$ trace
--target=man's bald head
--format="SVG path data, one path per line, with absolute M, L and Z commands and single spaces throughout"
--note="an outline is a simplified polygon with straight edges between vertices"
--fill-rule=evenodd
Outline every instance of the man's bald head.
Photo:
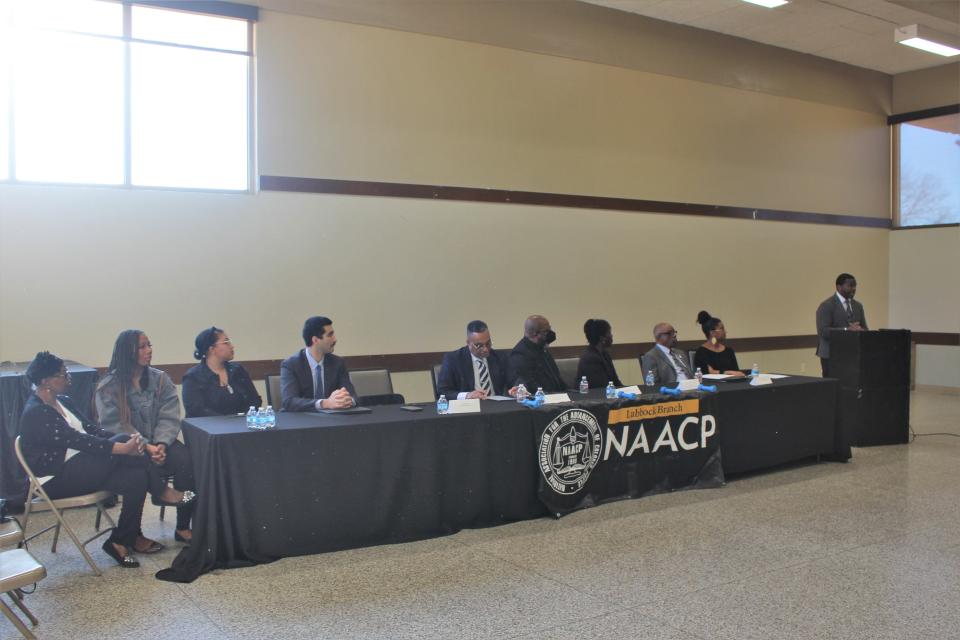
M 662 322 L 656 324 L 653 330 L 653 335 L 656 343 L 664 346 L 670 348 L 676 345 L 676 332 L 670 323 Z
M 543 330 L 550 328 L 550 323 L 546 318 L 540 315 L 531 315 L 525 320 L 524 327 L 524 335 L 529 338 L 532 339 Z

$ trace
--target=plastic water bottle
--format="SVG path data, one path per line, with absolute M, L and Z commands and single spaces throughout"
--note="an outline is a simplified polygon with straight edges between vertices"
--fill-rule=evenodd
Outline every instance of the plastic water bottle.
M 437 402 L 437 412 L 440 416 L 448 413 L 449 403 L 445 395 L 441 395 Z
M 646 375 L 645 380 L 645 386 L 649 386 L 651 387 L 655 386 L 655 378 L 653 370 L 649 370 Z
M 521 402 L 527 398 L 528 394 L 525 385 L 521 383 L 517 386 L 516 397 L 517 402 Z
M 265 412 L 266 424 L 266 429 L 272 429 L 276 428 L 276 415 L 274 410 L 272 406 L 268 405 Z
M 539 404 L 543 404 L 545 401 L 545 394 L 542 387 L 538 387 L 536 392 L 534 396 L 534 400 Z
M 605 389 L 605 397 L 608 399 L 617 399 L 617 391 L 612 381 L 609 381 Z
M 257 427 L 258 430 L 266 430 L 268 427 L 266 409 L 262 407 L 257 411 L 256 417 Z
M 579 383 L 579 394 L 587 394 L 589 389 L 589 384 L 586 376 L 583 376 Z
M 702 385 L 703 381 L 703 374 L 701 368 L 697 367 L 695 374 L 695 377 L 698 383 L 698 385 Z
M 251 405 L 246 415 L 246 424 L 248 429 L 257 429 L 257 408 Z
M 759 367 L 757 363 L 753 363 L 750 376 L 755 379 L 760 373 Z

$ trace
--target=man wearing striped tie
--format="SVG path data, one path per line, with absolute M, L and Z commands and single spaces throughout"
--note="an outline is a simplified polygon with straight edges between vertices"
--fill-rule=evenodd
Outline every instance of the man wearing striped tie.
M 438 394 L 444 395 L 449 399 L 486 398 L 493 395 L 504 395 L 509 392 L 506 388 L 506 362 L 493 348 L 488 326 L 483 321 L 475 320 L 467 324 L 466 345 L 457 350 L 445 354 L 437 383 Z
M 854 331 L 864 331 L 868 329 L 862 304 L 854 299 L 857 287 L 857 282 L 854 276 L 848 273 L 842 273 L 836 279 L 836 292 L 820 304 L 816 313 L 816 325 L 818 337 L 818 345 L 816 353 L 821 359 L 823 377 L 830 377 L 830 332 L 835 330 Z

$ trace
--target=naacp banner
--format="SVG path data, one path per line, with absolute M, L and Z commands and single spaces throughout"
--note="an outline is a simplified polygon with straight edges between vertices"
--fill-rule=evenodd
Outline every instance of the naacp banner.
M 660 402 L 624 401 L 609 405 L 601 402 L 581 403 L 574 408 L 551 405 L 536 412 L 544 425 L 536 430 L 537 464 L 540 473 L 538 495 L 543 504 L 557 517 L 576 510 L 607 502 L 688 488 L 706 488 L 721 486 L 724 480 L 720 456 L 715 394 L 702 395 Z

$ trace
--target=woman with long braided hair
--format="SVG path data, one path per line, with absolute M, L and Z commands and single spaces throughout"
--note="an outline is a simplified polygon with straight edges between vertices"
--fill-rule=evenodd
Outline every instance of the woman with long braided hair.
M 113 433 L 138 433 L 146 440 L 145 448 L 152 462 L 167 476 L 173 475 L 174 489 L 185 492 L 185 499 L 177 507 L 176 540 L 188 543 L 192 535 L 190 528 L 193 506 L 194 473 L 189 449 L 177 439 L 180 432 L 180 403 L 173 382 L 165 372 L 151 367 L 153 345 L 142 330 L 130 329 L 121 332 L 115 342 L 108 373 L 98 385 L 96 395 L 96 404 L 102 428 Z

